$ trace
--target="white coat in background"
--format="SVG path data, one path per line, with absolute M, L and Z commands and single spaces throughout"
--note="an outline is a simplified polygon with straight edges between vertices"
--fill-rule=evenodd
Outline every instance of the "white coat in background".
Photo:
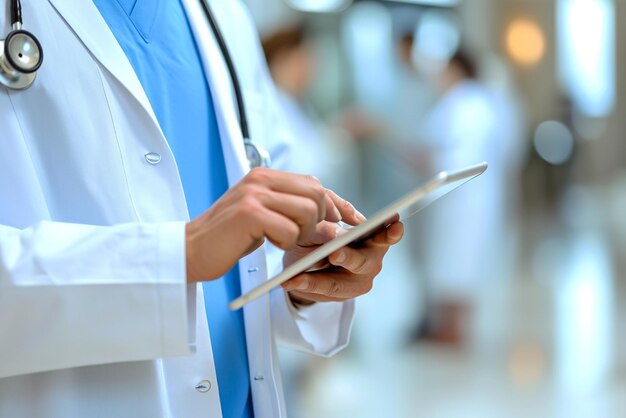
M 444 197 L 423 214 L 428 217 L 425 270 L 432 283 L 432 293 L 435 298 L 464 298 L 471 295 L 482 280 L 496 272 L 506 244 L 504 240 L 507 235 L 510 220 L 509 194 L 508 189 L 520 166 L 521 154 L 521 115 L 511 101 L 477 82 L 466 81 L 458 84 L 445 93 L 429 115 L 423 133 L 433 156 L 434 171 L 453 170 L 484 161 L 489 162 L 489 168 L 482 176 Z
M 26 91 L 10 91 L 0 86 L 0 417 L 134 417 L 222 417 L 201 285 L 186 285 L 184 227 L 188 214 L 176 164 L 145 94 L 122 49 L 91 1 L 61 0 L 31 0 L 23 3 L 24 28 L 34 33 L 44 46 L 45 58 L 34 85 Z M 347 343 L 354 303 L 318 304 L 297 312 L 280 290 L 247 306 L 244 311 L 255 416 L 261 418 L 285 417 L 285 409 L 274 341 L 324 355 L 331 355 Z M 290 134 L 283 128 L 251 20 L 238 1 L 211 1 L 240 75 L 253 137 L 272 153 L 277 168 L 288 158 L 285 141 Z M 248 171 L 229 74 L 197 0 L 184 0 L 214 99 L 230 185 L 236 183 Z M 266 245 L 239 262 L 243 292 L 251 288 L 281 268 L 281 253 Z M 0 7 L 0 34 L 10 30 L 5 7 Z M 149 164 L 146 154 L 161 156 L 159 164 Z M 202 392 L 195 388 L 201 382 L 210 390 Z

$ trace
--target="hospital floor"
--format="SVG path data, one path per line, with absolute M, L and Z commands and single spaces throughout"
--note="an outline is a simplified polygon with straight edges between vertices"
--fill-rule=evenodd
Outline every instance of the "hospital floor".
M 281 351 L 290 418 L 474 418 L 601 418 L 626 417 L 626 334 L 622 318 L 626 318 L 625 260 L 618 255 L 626 252 L 624 226 L 600 224 L 597 219 L 610 219 L 610 215 L 598 212 L 609 209 L 594 207 L 592 196 L 579 190 L 574 192 L 576 212 L 562 215 L 564 220 L 560 228 L 548 228 L 541 219 L 535 219 L 521 229 L 528 235 L 518 252 L 523 257 L 507 270 L 512 273 L 484 287 L 474 298 L 476 308 L 470 325 L 468 342 L 461 348 L 439 346 L 429 343 L 407 344 L 407 336 L 419 313 L 419 269 L 412 265 L 406 246 L 392 251 L 381 276 L 377 278 L 374 291 L 360 300 L 350 348 L 330 359 L 319 359 L 305 354 Z

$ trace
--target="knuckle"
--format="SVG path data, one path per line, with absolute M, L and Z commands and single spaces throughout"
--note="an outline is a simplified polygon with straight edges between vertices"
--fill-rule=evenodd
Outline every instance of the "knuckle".
M 329 287 L 329 291 L 328 295 L 331 296 L 338 295 L 342 292 L 343 287 L 340 281 L 336 280 L 332 280 L 330 283 Z
M 313 186 L 313 189 L 316 194 L 320 197 L 325 197 L 326 193 L 326 190 L 319 182 Z
M 316 202 L 312 200 L 308 199 L 306 199 L 306 200 L 303 204 L 302 211 L 306 216 L 308 218 L 317 220 L 319 208 Z
M 347 200 L 343 199 L 340 200 L 340 205 L 341 207 L 344 211 L 349 210 L 353 211 L 355 210 L 351 203 Z
M 311 199 L 307 198 L 299 198 L 300 208 L 301 211 L 306 213 L 309 214 L 312 212 L 317 210 L 317 206 L 316 202 Z
M 247 217 L 253 217 L 257 215 L 259 211 L 258 203 L 256 199 L 249 195 L 245 195 L 241 200 L 237 206 L 238 213 Z
M 271 191 L 267 188 L 262 185 L 258 184 L 247 184 L 242 186 L 241 191 L 241 200 L 244 201 L 251 202 L 258 206 L 268 202 L 271 197 Z
M 360 258 L 362 259 L 357 260 L 357 261 L 353 269 L 353 273 L 361 274 L 366 272 L 368 267 L 369 267 L 368 259 L 365 257 Z M 375 268 L 377 266 L 374 266 L 374 270 Z
M 242 184 L 250 184 L 255 182 L 256 180 L 258 171 L 256 167 L 249 172 L 245 176 L 242 180 Z
M 300 233 L 300 228 L 296 225 L 291 223 L 287 223 L 284 229 L 284 233 L 283 242 L 286 248 L 291 248 L 295 246 L 298 240 Z
M 318 178 L 312 175 L 305 175 L 305 178 L 307 181 L 317 185 L 320 185 L 320 182 Z
M 310 279 L 307 275 L 306 278 L 303 279 L 301 287 L 305 293 L 315 293 L 317 289 L 317 285 L 315 281 Z
M 286 227 L 285 227 L 288 236 L 293 238 L 295 240 L 298 236 L 300 232 L 300 228 L 294 223 L 286 223 Z
M 315 183 L 312 184 L 311 189 L 312 192 L 318 200 L 322 200 L 325 198 L 326 194 L 326 190 L 317 179 L 315 179 Z
M 265 181 L 271 177 L 271 172 L 268 168 L 260 167 L 256 167 L 251 170 L 246 176 L 243 181 L 254 183 L 260 183 Z
M 249 198 L 256 195 L 258 193 L 261 188 L 257 185 L 253 183 L 247 183 L 242 185 L 239 189 L 241 194 L 242 194 L 242 199 Z

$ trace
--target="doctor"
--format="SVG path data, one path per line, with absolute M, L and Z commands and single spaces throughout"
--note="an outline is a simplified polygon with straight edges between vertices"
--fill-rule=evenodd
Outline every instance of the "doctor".
M 46 55 L 32 85 L 23 91 L 0 86 L 0 417 L 285 417 L 275 341 L 322 355 L 331 355 L 347 345 L 355 297 L 369 290 L 389 246 L 400 240 L 403 231 L 400 222 L 370 240 L 361 250 L 343 249 L 330 256 L 331 268 L 298 276 L 280 289 L 233 314 L 225 310 L 228 299 L 252 288 L 282 268 L 283 258 L 287 263 L 335 236 L 339 218 L 356 225 L 364 219 L 351 205 L 323 187 L 313 178 L 274 171 L 287 162 L 288 150 L 284 145 L 291 134 L 283 127 L 250 18 L 238 1 L 209 1 L 239 75 L 245 110 L 237 112 L 237 99 L 225 60 L 199 0 L 165 1 L 143 0 L 29 0 L 23 4 L 24 29 L 36 35 Z M 250 137 L 273 156 L 273 167 L 250 170 L 240 126 L 243 112 L 249 116 Z M 0 30 L 7 35 L 14 21 L 7 6 L 0 8 Z

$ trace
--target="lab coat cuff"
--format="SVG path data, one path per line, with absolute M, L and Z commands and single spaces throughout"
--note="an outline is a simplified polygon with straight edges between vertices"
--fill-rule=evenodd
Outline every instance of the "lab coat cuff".
M 355 301 L 317 303 L 307 306 L 296 307 L 287 293 L 282 291 L 282 304 L 293 324 L 293 328 L 301 340 L 300 348 L 315 354 L 327 357 L 332 356 L 346 347 L 349 341 L 355 309 Z
M 177 356 L 191 353 L 195 344 L 195 298 L 196 286 L 187 284 L 186 274 L 185 231 L 186 222 L 168 222 L 159 225 L 158 234 L 158 267 L 157 276 L 161 282 L 175 284 L 174 286 L 160 286 L 159 305 L 163 356 Z

